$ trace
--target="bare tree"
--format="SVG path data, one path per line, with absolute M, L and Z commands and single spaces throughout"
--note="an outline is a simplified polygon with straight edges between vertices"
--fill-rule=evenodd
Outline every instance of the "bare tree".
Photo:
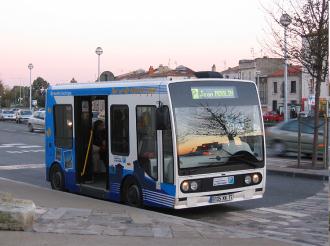
M 229 140 L 232 140 L 238 135 L 252 131 L 252 121 L 244 114 L 238 111 L 235 111 L 235 107 L 222 107 L 216 108 L 202 105 L 203 111 L 195 117 L 199 120 L 193 123 L 197 123 L 194 127 L 194 134 L 199 135 L 218 135 L 222 136 L 223 135 L 227 136 Z
M 283 49 L 283 36 L 279 33 L 280 21 L 280 16 L 279 12 L 287 14 L 291 17 L 292 23 L 287 27 L 288 35 L 288 56 L 293 62 L 297 62 L 303 66 L 305 72 L 307 72 L 313 79 L 315 87 L 315 109 L 314 114 L 315 120 L 313 146 L 313 156 L 312 165 L 315 166 L 317 158 L 318 144 L 319 121 L 320 113 L 319 107 L 320 99 L 320 91 L 321 83 L 328 79 L 328 42 L 329 20 L 329 8 L 327 0 L 289 0 L 284 2 L 288 5 L 281 5 L 277 2 L 274 2 L 274 9 L 270 10 L 271 9 L 264 8 L 270 16 L 271 21 L 269 23 L 272 35 L 275 41 L 276 47 L 268 45 L 266 46 L 274 53 L 279 55 Z

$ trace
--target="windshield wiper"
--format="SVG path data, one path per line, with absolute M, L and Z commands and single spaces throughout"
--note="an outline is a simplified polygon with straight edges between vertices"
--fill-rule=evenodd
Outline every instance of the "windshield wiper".
M 249 152 L 245 151 L 241 151 L 234 153 L 229 156 L 229 160 L 226 162 L 242 162 L 256 168 L 260 168 L 260 165 L 258 164 L 256 164 L 256 162 L 260 162 L 256 157 Z

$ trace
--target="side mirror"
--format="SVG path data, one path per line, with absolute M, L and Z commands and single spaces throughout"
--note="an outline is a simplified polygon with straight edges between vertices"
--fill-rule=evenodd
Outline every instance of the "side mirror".
M 158 108 L 157 107 L 156 114 L 156 126 L 157 130 L 167 130 L 171 129 L 171 125 L 169 111 L 168 107 L 163 105 Z

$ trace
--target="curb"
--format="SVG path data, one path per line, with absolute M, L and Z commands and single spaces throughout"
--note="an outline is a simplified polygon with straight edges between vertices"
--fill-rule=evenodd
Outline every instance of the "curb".
M 329 179 L 329 175 L 320 174 L 312 173 L 308 173 L 302 172 L 298 170 L 294 170 L 276 169 L 267 168 L 267 173 L 271 173 L 275 174 L 288 176 L 295 177 L 299 177 L 313 179 L 317 180 L 328 181 Z

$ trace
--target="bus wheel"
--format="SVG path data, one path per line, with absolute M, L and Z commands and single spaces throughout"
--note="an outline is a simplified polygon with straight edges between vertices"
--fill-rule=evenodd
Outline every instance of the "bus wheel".
M 63 172 L 62 172 L 60 167 L 56 164 L 51 168 L 50 173 L 50 180 L 52 189 L 57 190 L 63 191 L 64 189 L 64 177 Z
M 141 191 L 139 187 L 133 180 L 126 182 L 124 188 L 124 202 L 129 205 L 135 207 L 141 207 L 142 205 L 142 195 Z

